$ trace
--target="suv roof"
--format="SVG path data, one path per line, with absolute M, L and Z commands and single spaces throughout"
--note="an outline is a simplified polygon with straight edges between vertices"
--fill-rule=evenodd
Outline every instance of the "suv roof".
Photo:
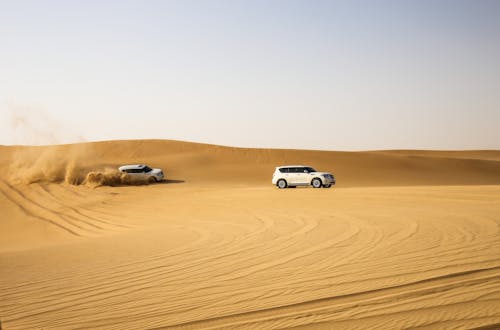
M 147 166 L 143 164 L 136 164 L 132 165 L 125 165 L 120 167 L 120 169 L 124 169 L 122 170 L 129 169 L 142 169 Z
M 300 165 L 285 165 L 287 166 L 283 166 L 275 167 L 278 169 L 283 168 L 287 168 L 302 167 L 308 167 L 310 166 Z

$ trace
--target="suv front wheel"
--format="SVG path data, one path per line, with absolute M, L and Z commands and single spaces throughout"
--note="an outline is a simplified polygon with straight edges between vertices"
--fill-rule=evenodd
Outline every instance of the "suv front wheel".
M 283 179 L 279 179 L 281 180 L 278 180 L 277 184 L 278 188 L 283 189 L 287 187 L 287 182 Z
M 320 188 L 322 187 L 322 183 L 320 179 L 318 178 L 314 178 L 311 183 L 314 188 Z

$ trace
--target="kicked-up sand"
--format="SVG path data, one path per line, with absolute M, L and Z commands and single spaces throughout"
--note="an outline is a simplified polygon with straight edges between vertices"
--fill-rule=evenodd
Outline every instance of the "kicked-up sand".
M 500 151 L 412 151 L 332 152 L 233 148 L 184 142 L 151 140 L 147 141 L 116 141 L 45 147 L 0 147 L 0 320 L 2 329 L 273 329 L 297 327 L 307 329 L 391 329 L 416 328 L 445 329 L 500 328 Z M 280 190 L 270 184 L 275 165 L 304 164 L 335 173 L 338 185 L 330 189 L 303 188 Z M 112 169 L 127 163 L 144 163 L 165 169 L 168 182 L 151 185 L 139 185 L 120 179 L 88 183 L 89 173 L 115 177 Z

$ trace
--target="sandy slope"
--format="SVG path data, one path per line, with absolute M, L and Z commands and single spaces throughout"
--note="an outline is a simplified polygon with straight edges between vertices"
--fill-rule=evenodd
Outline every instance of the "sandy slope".
M 92 328 L 115 329 L 174 328 L 288 328 L 298 326 L 306 328 L 401 328 L 422 326 L 432 328 L 468 328 L 500 325 L 500 151 L 433 152 L 423 151 L 331 152 L 286 150 L 240 149 L 172 141 L 117 141 L 77 145 L 30 148 L 0 146 L 0 318 L 3 329 L 63 329 Z M 91 187 L 64 183 L 90 169 L 100 169 L 128 162 L 144 162 L 164 168 L 171 182 L 149 186 Z M 339 184 L 335 189 L 275 189 L 269 182 L 274 166 L 286 163 L 303 163 L 336 173 Z

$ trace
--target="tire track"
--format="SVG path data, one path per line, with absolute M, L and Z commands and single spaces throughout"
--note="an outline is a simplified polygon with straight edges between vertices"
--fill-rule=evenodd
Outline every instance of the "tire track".
M 44 216 L 42 216 L 35 211 L 32 211 L 32 209 L 36 209 L 38 207 L 28 206 L 24 205 L 23 201 L 25 200 L 24 196 L 14 189 L 10 188 L 12 187 L 4 181 L 0 179 L 0 192 L 11 202 L 17 207 L 25 214 L 30 217 L 47 223 L 61 229 L 65 232 L 70 234 L 74 236 L 81 236 L 81 234 L 76 230 Z

